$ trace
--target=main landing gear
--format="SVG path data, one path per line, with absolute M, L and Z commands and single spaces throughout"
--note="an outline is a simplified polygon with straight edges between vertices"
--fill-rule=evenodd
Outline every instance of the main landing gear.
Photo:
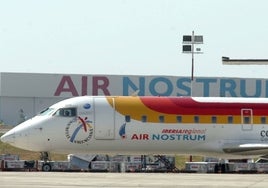
M 51 165 L 49 161 L 52 161 L 50 160 L 50 156 L 49 152 L 41 152 L 40 159 L 45 162 L 43 163 L 42 167 L 42 171 L 47 172 L 51 171 L 52 169 Z

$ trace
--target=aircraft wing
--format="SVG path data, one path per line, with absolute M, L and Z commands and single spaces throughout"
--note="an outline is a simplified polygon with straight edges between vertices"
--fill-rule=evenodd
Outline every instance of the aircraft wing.
M 230 154 L 245 155 L 262 155 L 260 156 L 268 155 L 268 144 L 266 143 L 256 143 L 238 144 L 236 143 L 232 144 L 230 143 L 223 146 L 223 151 L 226 153 Z

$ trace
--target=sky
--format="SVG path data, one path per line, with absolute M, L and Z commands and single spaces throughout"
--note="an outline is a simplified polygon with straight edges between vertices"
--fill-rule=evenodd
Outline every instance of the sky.
M 0 72 L 47 73 L 72 74 L 154 75 L 173 76 L 191 76 L 191 54 L 182 53 L 182 35 L 191 35 L 193 30 L 196 35 L 203 35 L 204 44 L 196 45 L 205 53 L 194 55 L 194 77 L 227 77 L 268 78 L 268 65 L 222 65 L 221 57 L 226 56 L 232 58 L 246 59 L 250 58 L 263 59 L 268 59 L 268 21 L 267 0 L 187 0 L 44 0 L 0 0 Z

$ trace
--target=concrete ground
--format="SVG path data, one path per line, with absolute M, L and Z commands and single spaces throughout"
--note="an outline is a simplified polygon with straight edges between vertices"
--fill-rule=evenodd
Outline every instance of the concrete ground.
M 79 173 L 57 172 L 0 172 L 0 188 L 14 188 L 29 187 L 40 188 L 42 187 L 51 188 L 81 187 L 94 188 L 98 187 L 123 188 L 131 187 L 130 188 L 140 187 L 153 188 L 173 188 L 177 187 L 196 188 L 208 188 L 212 187 L 225 188 L 264 188 L 268 187 L 268 174 L 196 174 L 152 173 Z

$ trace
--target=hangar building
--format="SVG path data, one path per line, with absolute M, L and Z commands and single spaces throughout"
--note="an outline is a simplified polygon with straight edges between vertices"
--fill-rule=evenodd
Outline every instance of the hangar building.
M 162 76 L 152 75 L 148 76 L 140 75 L 90 75 L 68 74 L 51 74 L 29 73 L 0 73 L 0 120 L 7 125 L 16 125 L 25 119 L 32 117 L 43 109 L 63 99 L 76 96 L 89 95 L 131 95 L 136 92 L 141 96 L 145 95 L 166 96 L 188 96 L 219 97 L 268 97 L 268 80 L 264 79 L 248 78 L 197 77 L 192 84 L 190 77 L 170 76 Z

